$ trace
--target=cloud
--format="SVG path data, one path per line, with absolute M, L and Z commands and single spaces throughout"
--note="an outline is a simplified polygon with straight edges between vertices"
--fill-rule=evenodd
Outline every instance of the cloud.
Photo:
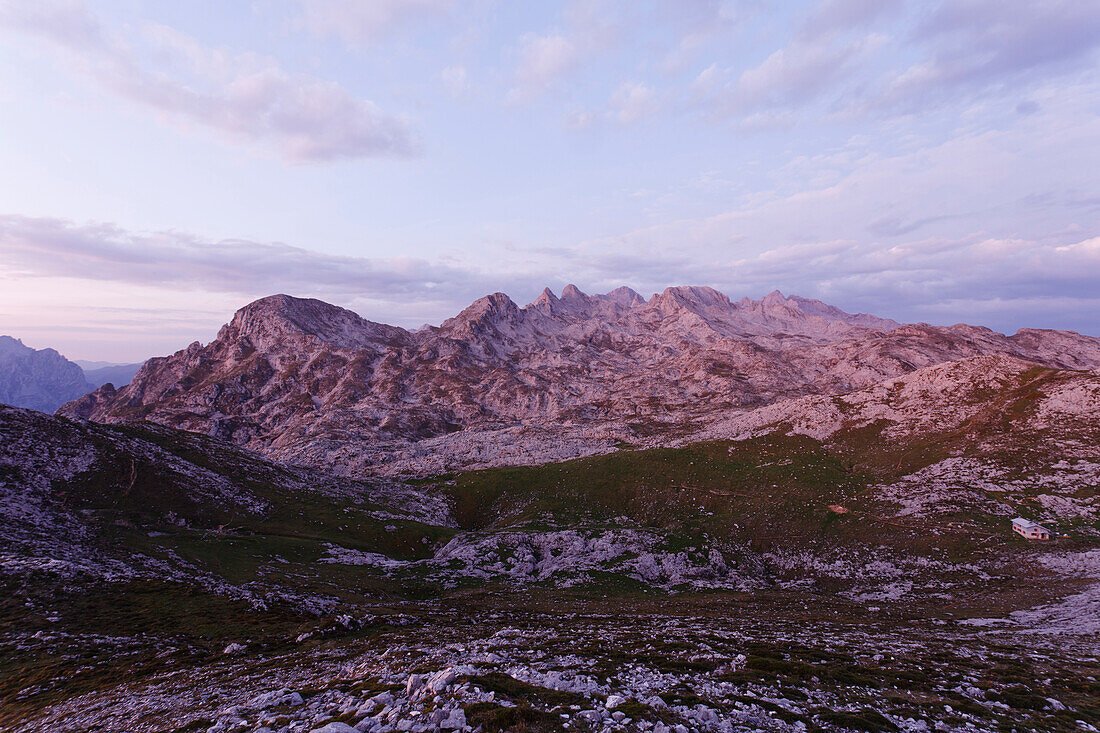
M 654 90 L 644 84 L 636 82 L 623 83 L 612 95 L 609 104 L 609 115 L 621 124 L 631 124 L 651 115 L 657 110 L 658 106 L 657 96 Z
M 4 268 L 11 277 L 63 277 L 183 290 L 198 290 L 256 296 L 284 291 L 305 292 L 334 297 L 366 297 L 390 301 L 441 300 L 459 302 L 490 292 L 489 279 L 474 271 L 407 257 L 381 259 L 328 255 L 280 243 L 265 243 L 236 239 L 213 242 L 180 232 L 134 233 L 110 224 L 79 225 L 66 220 L 8 215 L 0 217 L 0 251 Z
M 900 10 L 903 4 L 900 0 L 820 0 L 803 18 L 800 24 L 800 34 L 804 37 L 820 37 L 842 31 L 860 28 L 870 25 L 886 15 Z
M 557 89 L 564 79 L 579 71 L 585 62 L 615 46 L 620 39 L 623 28 L 633 26 L 636 9 L 631 5 L 605 0 L 571 0 L 563 11 L 563 28 L 539 33 L 531 32 L 521 35 L 512 51 L 514 58 L 514 66 L 511 76 L 512 85 L 504 101 L 513 104 L 527 103 L 552 90 Z
M 797 43 L 774 52 L 758 66 L 741 73 L 733 90 L 738 98 L 735 102 L 740 106 L 751 108 L 766 106 L 779 106 L 807 99 L 817 94 L 839 76 L 855 55 L 859 46 L 852 44 L 836 47 L 822 43 Z
M 624 126 L 636 123 L 657 113 L 661 107 L 661 100 L 657 92 L 652 87 L 640 82 L 625 82 L 615 89 L 602 109 L 591 109 L 583 107 L 576 107 L 564 116 L 565 128 L 575 131 L 585 130 L 603 122 L 609 122 Z
M 142 39 L 149 53 L 109 33 L 79 0 L 0 4 L 0 24 L 52 43 L 76 57 L 81 69 L 106 88 L 127 99 L 159 111 L 172 121 L 210 128 L 228 138 L 268 146 L 291 161 L 318 162 L 373 156 L 411 156 L 418 151 L 418 143 L 408 120 L 383 113 L 373 102 L 359 98 L 338 84 L 307 75 L 287 73 L 273 61 L 253 54 L 236 54 L 203 46 L 194 39 L 165 26 L 148 26 Z
M 972 95 L 1002 88 L 1010 82 L 1027 82 L 1046 74 L 1054 74 L 1080 68 L 1086 58 L 1100 46 L 1100 4 L 1093 0 L 953 0 L 939 5 L 916 26 L 909 38 L 913 45 L 924 50 L 924 58 L 888 78 L 882 88 L 868 103 L 873 107 L 911 111 L 957 99 L 961 94 Z
M 739 26 L 745 22 L 760 9 L 760 3 L 735 0 L 662 0 L 657 3 L 654 20 L 660 27 L 669 29 L 677 36 L 675 46 L 666 52 L 658 67 L 667 74 L 679 74 L 718 37 L 727 37 Z
M 841 112 L 848 120 L 869 116 L 925 115 L 944 106 L 965 104 L 990 95 L 1016 95 L 1050 78 L 1091 68 L 1100 44 L 1100 1 L 1088 0 L 952 0 L 928 6 L 907 7 L 899 0 L 822 0 L 794 20 L 790 40 L 753 68 L 728 68 L 716 62 L 699 74 L 689 92 L 693 102 L 718 118 L 752 121 L 755 128 L 788 125 L 822 102 L 829 116 Z M 887 29 L 886 22 L 903 17 L 903 30 Z M 868 54 L 887 48 L 870 63 Z M 1020 111 L 1029 112 L 1032 103 L 1025 103 Z
M 376 42 L 397 27 L 406 26 L 427 18 L 441 17 L 447 14 L 455 4 L 452 0 L 301 0 L 304 13 L 304 25 L 319 35 L 334 35 L 351 45 Z
M 562 286 L 558 273 L 593 293 L 626 284 L 645 294 L 682 284 L 711 285 L 734 297 L 760 295 L 775 289 L 823 299 L 846 309 L 870 312 L 904 321 L 969 322 L 1009 331 L 1022 326 L 1069 328 L 1100 335 L 1100 297 L 1094 285 L 1100 280 L 1100 236 L 1053 242 L 974 235 L 957 238 L 931 237 L 900 242 L 865 242 L 841 239 L 776 246 L 745 255 L 739 246 L 709 248 L 705 257 L 690 247 L 652 246 L 630 237 L 571 246 L 520 250 L 500 256 L 493 273 L 406 257 L 379 259 L 330 255 L 283 244 L 241 240 L 209 241 L 177 232 L 139 234 L 106 224 L 79 225 L 64 220 L 0 215 L 0 278 L 15 299 L 0 298 L 0 309 L 22 309 L 21 320 L 37 319 L 36 332 L 56 331 L 57 317 L 66 312 L 66 332 L 86 326 L 123 346 L 125 329 L 109 326 L 110 314 L 79 316 L 80 305 L 101 287 L 100 305 L 152 301 L 128 317 L 153 319 L 157 305 L 182 309 L 203 292 L 201 303 L 230 312 L 248 299 L 278 292 L 317 297 L 369 313 L 371 317 L 410 326 L 451 316 L 479 296 L 502 289 L 521 302 L 547 285 Z M 205 333 L 223 316 L 201 305 L 188 334 Z M 30 310 L 22 306 L 41 289 L 34 281 L 50 282 L 56 291 L 61 277 L 69 284 Z M 63 292 L 85 292 L 68 305 Z M 128 290 L 138 293 L 129 300 L 113 297 Z
M 787 46 L 773 52 L 757 66 L 736 73 L 731 69 L 722 70 L 715 63 L 697 75 L 690 90 L 695 101 L 719 116 L 752 120 L 754 115 L 776 114 L 777 118 L 786 118 L 785 111 L 808 107 L 828 92 L 835 90 L 856 66 L 856 62 L 883 43 L 883 37 L 874 34 L 841 43 L 832 38 L 816 39 L 796 39 Z
M 953 322 L 976 320 L 966 309 L 945 307 L 946 303 L 986 303 L 980 322 L 992 319 L 998 324 L 1035 325 L 1037 321 L 1059 328 L 1076 327 L 1100 334 L 1100 322 L 1088 311 L 1059 310 L 1059 304 L 1089 302 L 1100 305 L 1095 283 L 1100 280 L 1100 239 L 1093 238 L 1062 245 L 1025 240 L 1010 240 L 970 237 L 957 240 L 928 239 L 893 246 L 877 243 L 832 243 L 777 250 L 734 263 L 738 276 L 753 279 L 761 288 L 781 277 L 795 287 L 821 294 L 844 293 L 846 298 L 860 301 L 872 310 L 898 313 L 911 320 L 919 313 L 934 313 Z M 1005 303 L 1047 304 L 1033 314 L 1009 311 Z
M 679 282 L 710 284 L 732 295 L 764 293 L 776 288 L 903 320 L 973 321 L 1011 330 L 1024 325 L 1077 329 L 1100 336 L 1100 257 L 1097 252 L 1100 221 L 1094 174 L 1100 164 L 1100 120 L 1095 113 L 1099 94 L 1094 85 L 1054 83 L 1036 89 L 1037 109 L 1026 117 L 1007 110 L 1009 124 L 997 128 L 956 131 L 944 140 L 913 137 L 898 146 L 882 148 L 876 138 L 856 139 L 769 170 L 767 184 L 734 196 L 734 203 L 708 216 L 656 219 L 653 225 L 583 242 L 565 263 L 554 263 L 555 270 L 571 272 L 580 283 L 622 280 L 641 290 Z M 963 303 L 987 303 L 970 311 Z M 613 259 L 615 252 L 630 253 L 627 259 Z M 958 303 L 957 309 L 940 307 L 939 303 Z
M 735 298 L 745 295 L 757 296 L 778 288 L 785 292 L 821 298 L 846 310 L 868 312 L 909 322 L 925 320 L 943 324 L 962 322 L 993 327 L 1010 332 L 1022 327 L 1073 329 L 1100 336 L 1100 296 L 1094 284 L 1100 281 L 1100 236 L 1061 245 L 1025 240 L 1001 240 L 975 236 L 958 239 L 930 239 L 910 241 L 900 245 L 839 240 L 774 247 L 747 257 L 716 251 L 708 261 L 691 254 L 663 250 L 599 251 L 590 245 L 575 248 L 558 267 L 568 269 L 574 280 L 598 290 L 626 283 L 643 293 L 657 292 L 671 284 L 703 284 L 712 286 Z
M 440 74 L 440 78 L 449 95 L 454 98 L 458 98 L 464 96 L 470 89 L 470 84 L 467 71 L 464 66 L 450 66 L 443 69 Z
M 580 49 L 573 40 L 559 34 L 540 35 L 528 32 L 519 39 L 517 51 L 517 64 L 514 74 L 514 85 L 509 94 L 509 101 L 525 101 L 546 91 L 563 76 L 574 69 L 579 64 L 581 57 Z

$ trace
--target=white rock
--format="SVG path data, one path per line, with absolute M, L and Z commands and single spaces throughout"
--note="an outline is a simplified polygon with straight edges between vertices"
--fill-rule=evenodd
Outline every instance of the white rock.
M 426 682 L 426 686 L 433 692 L 437 693 L 445 689 L 454 682 L 457 676 L 453 669 L 448 668 L 431 675 Z
M 388 691 L 385 691 L 370 698 L 369 702 L 374 705 L 391 705 L 395 699 L 392 693 Z
M 449 716 L 441 723 L 440 728 L 448 730 L 461 730 L 467 726 L 467 721 L 464 711 L 460 708 L 456 708 L 450 712 Z
M 406 685 L 406 695 L 410 695 L 419 690 L 424 684 L 424 679 L 422 675 L 417 674 L 413 674 L 408 677 Z
M 361 733 L 353 727 L 343 722 L 331 722 L 322 727 L 313 729 L 310 733 Z

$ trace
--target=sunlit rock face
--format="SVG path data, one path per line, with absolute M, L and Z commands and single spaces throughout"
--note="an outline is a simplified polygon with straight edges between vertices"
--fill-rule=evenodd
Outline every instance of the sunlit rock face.
M 105 387 L 62 407 L 59 414 L 109 422 L 143 419 L 221 437 L 278 458 L 355 472 L 416 457 L 416 446 L 431 441 L 460 465 L 492 464 L 482 450 L 493 431 L 512 431 L 500 462 L 536 462 L 580 455 L 646 435 L 690 432 L 754 408 L 797 397 L 847 393 L 941 363 L 980 356 L 1009 358 L 1067 370 L 1100 368 L 1100 340 L 1071 332 L 1027 330 L 1008 336 L 976 326 L 905 325 L 866 314 L 853 315 L 818 301 L 773 292 L 760 300 L 734 300 L 708 287 L 674 287 L 647 299 L 627 287 L 592 297 L 569 285 L 558 297 L 549 290 L 523 308 L 501 293 L 485 296 L 442 324 L 413 332 L 369 321 L 331 304 L 277 294 L 243 307 L 209 345 L 194 344 L 170 356 L 149 360 L 125 388 Z M 512 456 L 519 446 L 533 454 Z

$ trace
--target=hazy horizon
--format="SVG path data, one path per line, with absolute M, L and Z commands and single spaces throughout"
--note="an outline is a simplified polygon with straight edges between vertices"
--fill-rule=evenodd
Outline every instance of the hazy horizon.
M 205 337 L 199 337 L 180 342 L 174 346 L 169 345 L 164 351 L 152 352 L 143 349 L 146 342 L 133 343 L 131 351 L 117 352 L 128 356 L 117 358 L 106 358 L 112 356 L 108 354 L 103 358 L 89 358 L 82 355 L 74 356 L 48 343 L 27 343 L 27 339 L 20 339 L 28 347 L 38 349 L 52 348 L 58 351 L 61 355 L 86 369 L 145 362 L 149 358 L 168 355 L 187 348 L 192 343 L 197 341 L 205 345 L 213 341 L 221 327 L 230 321 L 236 311 L 254 301 L 244 303 L 227 313 L 221 321 L 210 329 Z M 460 311 L 458 310 L 434 321 L 415 322 L 406 318 L 404 323 L 399 319 L 388 321 L 373 319 L 368 315 L 349 307 L 348 309 L 369 320 L 399 326 L 411 331 L 427 325 L 438 326 L 442 321 L 457 315 Z M 925 323 L 935 326 L 948 326 L 964 323 L 975 326 L 990 327 L 983 323 L 962 321 L 942 322 L 918 321 L 898 321 L 902 323 Z M 759 300 L 770 293 L 746 294 L 736 294 L 724 293 L 733 303 L 745 297 L 755 300 Z M 525 300 L 516 298 L 508 293 L 504 293 L 521 307 L 532 304 L 537 295 Z M 647 301 L 659 294 L 658 292 L 650 293 L 641 292 L 626 283 L 616 287 L 627 287 L 636 291 Z M 834 303 L 827 303 L 856 316 L 864 312 L 845 308 Z M 1018 330 L 1035 327 L 1025 325 L 1018 328 L 1002 332 L 1010 335 Z M 787 298 L 796 297 L 807 297 L 797 293 L 784 293 L 777 291 Z M 890 314 L 878 313 L 865 313 L 869 315 L 885 318 L 891 318 Z M 560 297 L 562 288 L 550 289 L 555 295 Z M 313 296 L 285 294 L 300 298 L 310 298 Z M 0 336 L 9 336 L 18 340 L 19 336 L 12 334 L 0 334 Z M 599 295 L 604 293 L 586 292 L 581 289 L 587 295 Z

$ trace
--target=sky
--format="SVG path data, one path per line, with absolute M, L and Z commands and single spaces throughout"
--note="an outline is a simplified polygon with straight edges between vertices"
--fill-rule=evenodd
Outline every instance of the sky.
M 627 285 L 647 295 L 674 285 L 711 285 L 735 299 L 778 290 L 908 322 L 974 323 L 1010 333 L 1021 327 L 1066 328 L 1100 337 L 1100 0 L 952 0 L 943 3 L 894 0 L 727 1 L 313 0 L 146 2 L 139 0 L 0 0 L 0 332 L 81 360 L 135 361 L 211 340 L 238 307 L 277 291 L 338 303 L 372 320 L 410 327 L 441 322 L 484 294 L 503 290 L 521 305 L 571 282 L 590 294 Z

